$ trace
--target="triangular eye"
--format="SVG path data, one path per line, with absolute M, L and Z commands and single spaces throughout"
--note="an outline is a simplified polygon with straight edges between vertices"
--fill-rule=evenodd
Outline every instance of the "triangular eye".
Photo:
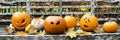
M 24 20 L 23 18 L 22 23 L 25 22 L 25 18 Z
M 51 24 L 54 24 L 52 21 Z
M 60 21 L 59 21 L 55 24 L 58 25 L 60 24 Z

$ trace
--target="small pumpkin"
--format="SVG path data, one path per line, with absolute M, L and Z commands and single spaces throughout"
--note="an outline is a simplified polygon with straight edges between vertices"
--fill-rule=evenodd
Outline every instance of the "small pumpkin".
M 13 28 L 14 26 L 16 30 L 25 30 L 26 26 L 30 23 L 30 16 L 25 12 L 17 12 L 13 14 L 11 20 L 11 24 L 12 22 Z
M 43 29 L 44 20 L 39 18 L 33 18 L 32 22 L 31 20 L 31 25 L 35 28 L 37 28 L 39 30 Z
M 85 15 L 84 14 L 80 20 L 80 28 L 85 31 L 93 31 L 93 30 L 98 24 L 98 20 L 93 14 L 87 13 Z
M 45 19 L 44 24 L 44 28 L 48 33 L 55 34 L 63 33 L 64 31 L 65 29 L 66 31 L 67 26 L 66 28 L 66 23 L 64 19 L 65 18 L 63 18 L 59 16 L 49 16 Z
M 76 26 L 77 20 L 75 17 L 71 16 L 65 16 L 64 19 L 65 19 L 67 28 L 71 28 Z
M 116 32 L 118 28 L 118 24 L 114 21 L 107 21 L 109 22 L 105 22 L 103 25 L 103 27 L 104 31 L 109 33 Z

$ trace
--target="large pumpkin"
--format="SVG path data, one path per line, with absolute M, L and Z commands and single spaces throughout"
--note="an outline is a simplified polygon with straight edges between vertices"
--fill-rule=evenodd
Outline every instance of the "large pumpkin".
M 85 31 L 93 31 L 93 30 L 98 24 L 98 19 L 92 14 L 88 13 L 84 15 L 83 15 L 81 19 L 80 20 L 80 28 Z
M 65 19 L 67 28 L 75 27 L 77 22 L 77 19 L 75 17 L 71 16 L 65 16 L 64 19 Z
M 12 25 L 13 23 L 13 28 L 14 26 L 16 30 L 25 30 L 25 28 L 30 22 L 30 16 L 25 12 L 17 12 L 13 14 L 11 20 Z
M 116 22 L 112 21 L 107 21 L 109 22 L 105 22 L 103 25 L 103 28 L 105 32 L 111 33 L 112 32 L 116 32 L 118 28 L 118 24 Z
M 66 28 L 66 22 L 65 21 L 62 17 L 58 16 L 49 16 L 45 19 L 44 24 L 44 29 L 49 33 L 55 34 L 59 33 L 63 33 Z

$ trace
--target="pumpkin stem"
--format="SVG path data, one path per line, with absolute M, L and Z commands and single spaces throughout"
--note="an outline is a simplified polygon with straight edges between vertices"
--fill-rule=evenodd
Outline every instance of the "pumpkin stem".
M 71 14 L 70 12 L 70 16 L 73 16 L 72 12 Z
M 108 19 L 108 22 L 112 22 L 112 20 Z
M 43 19 L 44 17 L 44 15 L 40 16 L 40 19 Z

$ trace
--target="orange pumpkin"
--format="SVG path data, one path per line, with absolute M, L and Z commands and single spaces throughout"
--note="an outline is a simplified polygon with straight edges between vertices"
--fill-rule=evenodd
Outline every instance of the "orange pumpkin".
M 67 28 L 71 28 L 76 26 L 77 20 L 75 17 L 71 16 L 65 16 L 64 19 L 65 19 Z
M 30 16 L 25 12 L 17 12 L 13 14 L 11 20 L 12 25 L 13 23 L 13 28 L 14 26 L 16 30 L 25 30 L 26 26 L 30 23 Z
M 81 19 L 80 20 L 80 28 L 85 31 L 93 31 L 93 30 L 98 24 L 98 19 L 92 14 L 88 13 L 84 15 L 83 15 Z
M 66 28 L 66 23 L 64 19 L 62 17 L 58 16 L 49 16 L 45 19 L 44 24 L 44 29 L 49 33 L 55 34 L 58 33 L 63 33 Z
M 104 31 L 109 33 L 116 32 L 118 28 L 118 24 L 114 21 L 107 21 L 109 22 L 105 22 L 103 25 L 103 27 Z

